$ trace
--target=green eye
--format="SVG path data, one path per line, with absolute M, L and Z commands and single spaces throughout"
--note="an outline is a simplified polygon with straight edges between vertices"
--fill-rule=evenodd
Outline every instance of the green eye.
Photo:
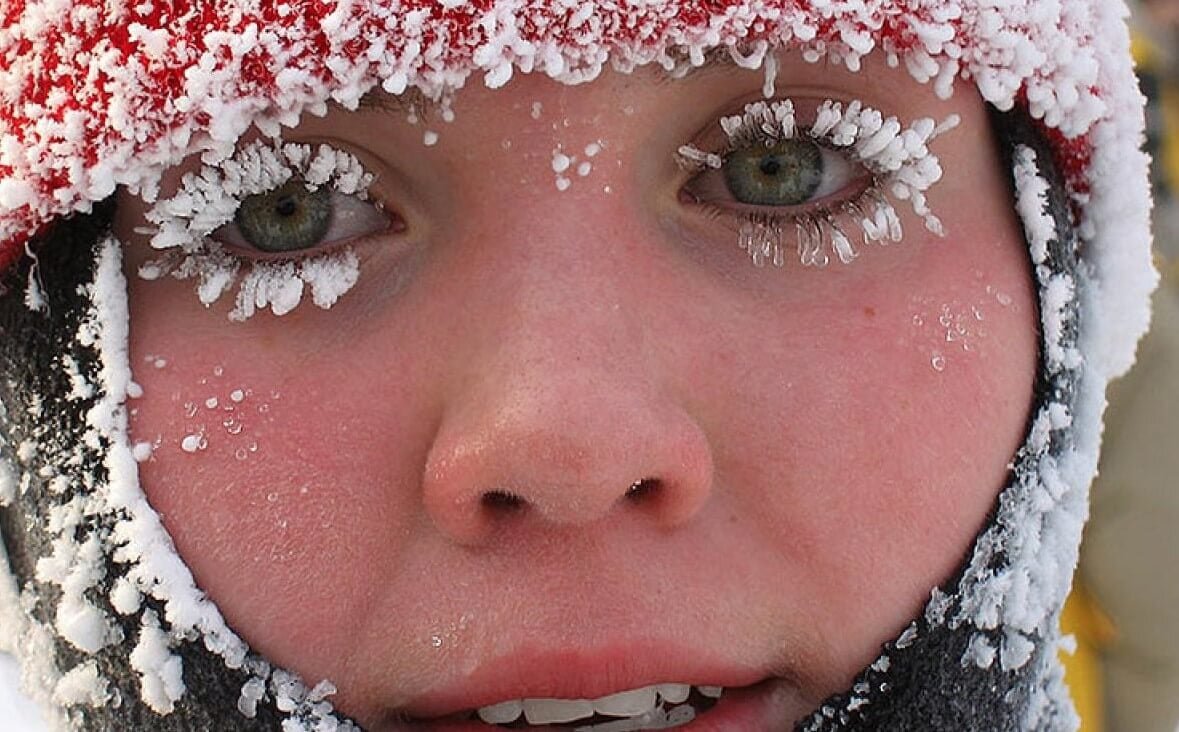
M 786 206 L 799 205 L 810 201 L 822 184 L 824 175 L 824 153 L 817 144 L 803 139 L 789 139 L 781 141 L 770 147 L 757 146 L 735 151 L 726 157 L 722 170 L 727 188 L 736 201 L 747 205 Z
M 331 191 L 326 185 L 310 191 L 302 180 L 294 178 L 273 191 L 247 197 L 240 203 L 234 219 L 243 239 L 254 248 L 264 253 L 280 253 L 298 251 L 310 248 L 322 242 L 328 233 L 332 220 L 333 209 Z

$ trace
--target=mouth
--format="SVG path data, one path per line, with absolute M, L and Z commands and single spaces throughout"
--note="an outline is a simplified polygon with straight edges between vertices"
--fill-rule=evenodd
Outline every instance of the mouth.
M 626 732 L 687 727 L 694 731 L 766 729 L 773 727 L 782 695 L 781 683 L 773 680 L 766 680 L 749 686 L 732 688 L 672 682 L 655 684 L 617 692 L 591 699 L 529 698 L 510 699 L 429 719 L 410 719 L 395 727 L 398 732 L 486 732 L 495 729 L 572 730 L 576 732 Z

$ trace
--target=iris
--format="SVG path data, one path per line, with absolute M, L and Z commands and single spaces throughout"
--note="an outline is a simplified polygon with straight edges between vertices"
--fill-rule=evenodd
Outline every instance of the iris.
M 824 170 L 823 150 L 814 142 L 800 139 L 788 139 L 780 141 L 768 148 L 758 146 L 734 151 L 726 157 L 722 170 L 728 190 L 738 202 L 750 205 L 789 206 L 807 203 L 819 188 L 823 180 Z
M 242 200 L 234 219 L 245 241 L 260 251 L 268 253 L 279 253 L 303 250 L 319 244 L 328 233 L 332 220 L 333 208 L 330 189 L 324 185 L 310 191 L 304 181 L 294 178 L 270 192 L 250 196 Z

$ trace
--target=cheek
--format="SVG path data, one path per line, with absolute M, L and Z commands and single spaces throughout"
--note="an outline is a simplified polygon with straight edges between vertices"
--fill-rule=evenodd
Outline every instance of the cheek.
M 928 599 L 931 588 L 947 579 L 965 557 L 1007 476 L 1007 465 L 1024 437 L 1036 364 L 1035 312 L 1025 255 L 1013 231 L 981 232 L 978 241 L 934 241 L 901 272 L 843 288 L 835 271 L 830 298 L 822 307 L 796 308 L 775 338 L 765 327 L 749 335 L 733 335 L 723 351 L 747 354 L 739 383 L 732 380 L 733 362 L 714 363 L 723 398 L 713 391 L 711 401 L 731 405 L 712 432 L 722 436 L 717 463 L 739 513 L 760 518 L 758 543 L 772 550 L 783 570 L 782 587 L 796 587 L 798 612 L 820 626 L 841 628 L 829 641 L 848 673 L 864 666 L 881 643 L 895 636 Z M 852 266 L 870 268 L 887 252 L 874 252 Z M 864 622 L 863 608 L 875 607 L 874 622 Z
M 156 312 L 170 312 L 170 318 L 154 317 L 143 309 L 135 311 L 131 349 L 135 375 L 144 395 L 133 402 L 132 439 L 153 445 L 152 454 L 139 468 L 144 489 L 203 590 L 213 596 L 232 627 L 248 632 L 247 640 L 265 655 L 282 651 L 272 645 L 316 647 L 337 642 L 350 626 L 339 618 L 362 615 L 372 587 L 363 570 L 397 548 L 397 539 L 419 518 L 411 491 L 390 488 L 418 484 L 421 464 L 409 454 L 422 438 L 409 432 L 417 422 L 403 392 L 387 388 L 377 395 L 370 381 L 328 355 L 310 357 L 285 343 L 281 334 L 268 346 L 265 338 L 241 337 L 252 326 L 228 326 L 220 314 L 201 312 L 197 316 L 238 334 L 231 340 L 176 322 L 187 306 L 154 301 Z M 283 627 L 280 637 L 250 629 Z M 391 454 L 389 445 L 403 446 L 403 453 Z M 332 602 L 307 602 L 311 598 L 333 598 Z

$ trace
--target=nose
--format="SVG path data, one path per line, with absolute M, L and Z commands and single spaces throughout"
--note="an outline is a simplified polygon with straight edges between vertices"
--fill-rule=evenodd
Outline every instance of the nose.
M 625 255 L 613 258 L 607 247 L 594 247 L 594 262 L 566 260 L 551 268 L 536 257 L 525 267 L 511 267 L 510 284 L 484 270 L 485 299 L 466 313 L 477 312 L 475 330 L 488 335 L 462 366 L 461 387 L 447 401 L 427 455 L 423 484 L 424 507 L 437 528 L 459 544 L 480 544 L 499 532 L 539 527 L 569 529 L 604 520 L 633 522 L 649 530 L 669 530 L 689 522 L 706 502 L 713 485 L 713 460 L 706 433 L 677 397 L 668 369 L 690 369 L 690 364 L 675 362 L 653 343 L 645 289 L 627 281 Z M 466 298 L 480 298 L 480 293 L 467 289 Z
M 708 497 L 712 481 L 712 460 L 706 438 L 692 420 L 671 405 L 660 405 L 656 394 L 619 388 L 618 380 L 590 378 L 590 374 L 572 374 L 553 361 L 516 371 L 511 382 L 500 381 L 492 399 L 468 406 L 444 419 L 428 456 L 423 488 L 425 508 L 438 529 L 463 544 L 481 543 L 498 528 L 540 523 L 552 526 L 583 526 L 615 514 L 622 518 L 641 517 L 643 523 L 669 529 L 691 520 Z M 521 371 L 535 369 L 543 375 L 543 383 L 533 382 Z

